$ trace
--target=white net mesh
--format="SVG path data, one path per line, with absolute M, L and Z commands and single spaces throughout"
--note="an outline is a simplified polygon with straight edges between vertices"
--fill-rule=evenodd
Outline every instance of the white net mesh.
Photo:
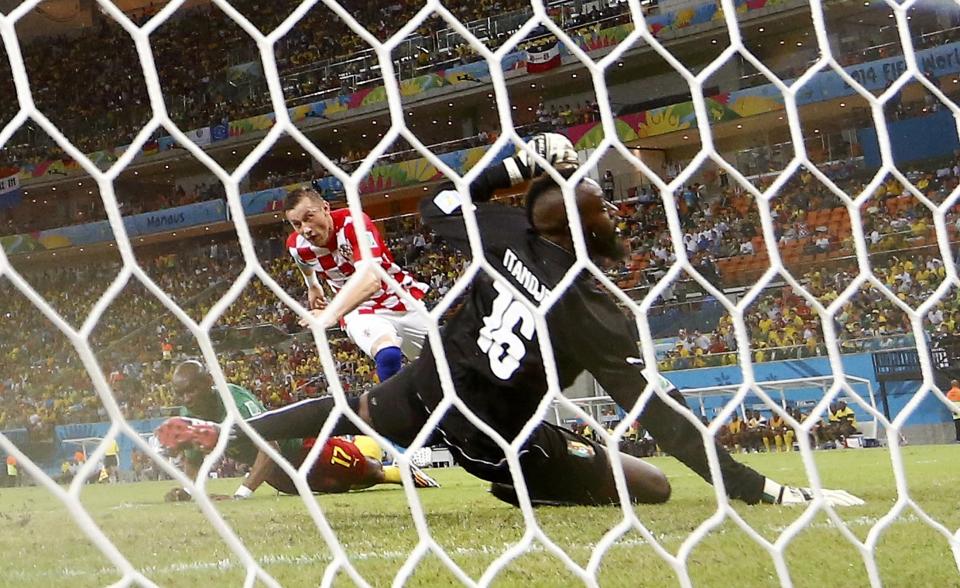
M 6 144 L 20 127 L 31 120 L 96 181 L 121 258 L 123 267 L 78 329 L 71 327 L 13 267 L 5 254 L 0 256 L 0 271 L 73 345 L 113 426 L 66 489 L 57 485 L 7 438 L 0 436 L 0 447 L 63 504 L 85 534 L 122 576 L 120 584 L 154 585 L 149 573 L 134 567 L 85 510 L 79 495 L 112 440 L 125 435 L 193 494 L 200 509 L 245 571 L 245 585 L 278 585 L 206 495 L 207 476 L 228 443 L 225 433 L 194 481 L 161 457 L 129 426 L 90 345 L 90 337 L 105 311 L 131 281 L 139 281 L 194 336 L 229 411 L 224 430 L 242 421 L 231 399 L 210 331 L 255 279 L 262 281 L 275 296 L 303 317 L 309 316 L 293 294 L 281 287 L 258 259 L 240 197 L 240 183 L 282 137 L 289 137 L 342 183 L 353 216 L 363 212 L 359 186 L 391 144 L 402 138 L 462 192 L 504 146 L 526 147 L 517 131 L 502 62 L 538 25 L 547 28 L 587 70 L 598 105 L 603 138 L 564 190 L 578 259 L 566 278 L 539 308 L 503 281 L 536 321 L 550 389 L 521 435 L 511 443 L 470 412 L 455 394 L 445 356 L 435 353 L 446 396 L 414 443 L 396 459 L 407 466 L 446 411 L 456 407 L 505 451 L 516 483 L 523 516 L 523 533 L 475 577 L 465 571 L 435 538 L 407 468 L 401 468 L 418 541 L 391 581 L 402 586 L 428 556 L 434 556 L 463 584 L 488 585 L 523 554 L 545 550 L 587 585 L 597 585 L 601 566 L 611 550 L 633 532 L 669 566 L 682 586 L 692 585 L 691 554 L 714 531 L 730 521 L 771 557 L 779 584 L 792 585 L 794 579 L 786 555 L 791 543 L 823 514 L 862 557 L 871 585 L 882 584 L 875 553 L 883 532 L 908 510 L 946 540 L 955 557 L 960 557 L 958 535 L 931 516 L 911 497 L 900 446 L 901 431 L 915 409 L 931 394 L 948 407 L 952 405 L 937 384 L 924 319 L 958 285 L 947 217 L 957 194 L 934 202 L 897 167 L 884 109 L 908 84 L 919 84 L 956 117 L 960 111 L 938 85 L 928 80 L 916 55 L 909 17 L 917 2 L 887 3 L 891 25 L 897 29 L 905 67 L 882 92 L 869 91 L 843 67 L 831 44 L 822 3 L 809 3 L 818 58 L 788 84 L 752 53 L 744 39 L 735 0 L 721 0 L 715 19 L 724 27 L 730 43 L 695 74 L 653 32 L 638 1 L 628 3 L 634 30 L 596 61 L 552 19 L 542 1 L 532 2 L 533 16 L 492 51 L 438 1 L 432 0 L 387 40 L 382 42 L 335 2 L 303 2 L 275 29 L 264 35 L 225 0 L 213 2 L 256 42 L 276 122 L 246 158 L 230 174 L 170 120 L 149 38 L 185 1 L 173 1 L 139 27 L 108 0 L 97 0 L 101 9 L 131 35 L 140 61 L 153 114 L 126 150 L 105 172 L 96 166 L 36 107 L 15 25 L 41 2 L 24 2 L 0 18 L 0 30 L 11 65 L 19 111 L 0 134 L 0 144 Z M 622 518 L 593 545 L 588 557 L 572 557 L 544 531 L 530 503 L 516 452 L 555 402 L 589 424 L 610 448 L 617 446 L 654 393 L 682 412 L 710 442 L 751 394 L 795 431 L 813 501 L 774 537 L 757 531 L 726 497 L 714 444 L 707 443 L 717 509 L 689 533 L 674 551 L 632 506 L 622 507 Z M 648 317 L 653 306 L 685 275 L 719 301 L 730 317 L 742 383 L 707 427 L 665 394 L 662 385 L 648 385 L 639 401 L 612 431 L 562 395 L 544 316 L 581 269 L 588 271 L 637 318 L 644 362 L 651 367 L 660 363 Z M 895 477 L 896 499 L 890 511 L 872 523 L 863 540 L 824 499 L 812 435 L 820 420 L 812 417 L 801 422 L 762 386 L 757 375 L 749 314 L 776 278 L 793 287 L 815 313 L 834 380 L 808 412 L 820 416 L 842 395 L 882 426 Z M 146 273 L 137 260 L 118 205 L 114 182 L 160 127 L 222 182 L 245 262 L 240 276 L 199 321 L 195 321 Z M 383 77 L 390 123 L 380 142 L 351 174 L 343 171 L 291 121 L 273 48 L 315 4 L 323 4 L 373 49 Z M 433 153 L 405 123 L 403 97 L 391 53 L 431 15 L 437 15 L 487 62 L 502 133 L 479 162 L 463 177 Z M 667 231 L 676 259 L 640 302 L 628 296 L 587 255 L 570 185 L 593 169 L 608 152 L 616 152 L 635 167 L 663 200 Z M 702 148 L 668 181 L 620 141 L 606 77 L 636 44 L 644 44 L 684 80 L 690 92 L 696 132 Z M 755 283 L 734 302 L 700 272 L 688 253 L 680 202 L 684 189 L 707 163 L 713 165 L 751 196 L 759 212 L 761 242 L 770 262 Z M 923 384 L 892 421 L 845 378 L 837 318 L 868 283 L 907 318 L 922 364 Z M 793 156 L 763 190 L 734 165 L 722 159 L 715 144 L 714 114 L 704 92 L 713 75 L 736 57 L 768 80 L 781 95 Z M 775 229 L 776 199 L 792 176 L 806 172 L 834 194 L 849 216 L 857 275 L 830 300 L 814 295 L 790 271 Z M 882 166 L 860 193 L 847 194 L 808 156 L 806 131 L 797 102 L 814 76 L 832 70 L 867 104 L 877 135 Z M 930 297 L 914 308 L 869 270 L 874 266 L 864 207 L 891 177 L 929 210 L 946 276 Z M 324 444 L 318 443 L 297 471 L 260 438 L 256 444 L 289 473 L 332 556 L 321 576 L 325 586 L 344 573 L 357 585 L 368 585 L 309 489 L 306 476 Z M 474 258 L 438 306 L 428 312 L 381 269 L 377 272 L 406 302 L 433 321 L 430 340 L 434 350 L 443 350 L 437 323 L 479 271 L 496 277 L 496 270 L 483 258 L 477 222 L 469 208 L 464 210 Z M 350 411 L 325 331 L 314 320 L 314 339 L 338 407 L 320 435 L 326 439 L 338 415 L 345 414 L 386 447 L 391 447 Z M 610 452 L 622 503 L 630 504 L 617 450 Z M 370 255 L 368 243 L 360 240 L 364 255 Z

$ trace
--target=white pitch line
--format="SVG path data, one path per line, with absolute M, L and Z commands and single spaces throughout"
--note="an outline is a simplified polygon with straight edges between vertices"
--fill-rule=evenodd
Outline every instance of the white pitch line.
M 175 563 L 162 566 L 147 566 L 138 570 L 147 577 L 162 574 L 197 571 L 229 570 L 240 567 L 237 562 L 229 559 L 203 562 L 203 561 Z M 117 574 L 115 568 L 102 568 L 91 570 L 62 568 L 30 573 L 17 570 L 6 570 L 3 575 L 25 581 L 43 578 L 72 578 L 85 576 Z M 261 566 L 274 565 L 304 565 L 329 563 L 332 559 L 326 554 L 307 554 L 292 556 L 280 554 L 258 556 L 256 560 Z M 505 543 L 499 546 L 486 545 L 448 549 L 449 554 L 457 556 L 499 555 L 513 544 Z M 409 555 L 409 551 L 352 552 L 348 554 L 352 561 L 381 560 L 405 560 Z M 864 516 L 845 521 L 849 527 L 871 527 L 879 521 L 878 517 Z M 619 540 L 610 549 L 619 549 L 645 546 L 646 542 L 640 539 Z M 688 534 L 671 533 L 655 535 L 660 542 L 687 538 Z M 913 514 L 897 518 L 895 524 L 923 522 Z M 572 545 L 570 551 L 593 551 L 596 546 L 595 542 L 583 545 Z M 835 526 L 829 521 L 808 525 L 805 529 L 826 529 Z M 766 526 L 765 531 L 775 533 L 781 532 L 787 526 Z M 528 551 L 532 553 L 544 552 L 543 547 L 535 543 Z M 724 535 L 725 531 L 721 530 L 712 534 Z

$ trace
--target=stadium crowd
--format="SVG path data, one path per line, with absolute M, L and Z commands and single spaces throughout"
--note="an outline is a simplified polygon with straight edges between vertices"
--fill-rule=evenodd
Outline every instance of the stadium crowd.
M 86 193 L 75 193 L 73 198 L 30 199 L 29 203 L 9 208 L 0 208 L 0 236 L 24 234 L 45 230 L 98 221 L 106 218 L 99 195 L 91 190 Z M 134 189 L 117 188 L 118 203 L 123 214 L 130 215 L 163 210 L 174 207 L 225 198 L 224 186 L 211 174 L 206 181 L 194 186 L 175 185 L 165 190 L 154 184 L 139 185 Z M 329 175 L 327 171 L 308 164 L 288 172 L 252 170 L 245 190 L 251 192 L 302 183 Z M 426 146 L 436 155 L 488 145 L 495 141 L 497 134 L 483 130 L 475 136 Z M 324 150 L 335 164 L 348 173 L 354 171 L 371 152 L 367 149 L 341 149 L 339 145 L 333 145 Z M 377 160 L 378 166 L 421 158 L 420 154 L 401 139 Z M 341 199 L 343 194 L 330 194 L 331 199 Z M 521 133 L 526 132 L 526 126 L 516 129 Z
M 37 37 L 23 42 L 23 55 L 37 106 L 85 153 L 127 144 L 151 115 L 144 79 L 129 65 L 141 63 L 127 32 L 108 16 L 97 16 L 94 25 L 68 37 Z M 170 117 L 183 129 L 197 128 L 270 112 L 271 106 L 256 47 L 240 27 L 215 6 L 203 3 L 179 10 L 151 36 L 151 45 Z M 278 69 L 289 106 L 352 93 L 381 78 L 375 56 L 358 35 L 321 5 L 308 12 L 275 46 Z M 440 18 L 431 18 L 393 52 L 402 77 L 411 77 L 479 60 L 474 50 L 454 33 L 448 34 L 449 25 Z M 484 23 L 476 31 L 490 47 L 499 47 L 530 15 L 530 5 L 519 0 L 486 0 L 453 3 L 447 8 L 463 23 Z M 548 13 L 573 38 L 593 36 L 597 26 L 607 27 L 629 22 L 627 3 L 587 5 L 570 1 L 552 4 Z M 369 3 L 352 0 L 343 3 L 344 9 L 377 38 L 384 40 L 415 14 L 421 6 L 403 2 Z M 29 125 L 4 147 L 4 159 L 11 163 L 61 159 L 65 154 L 38 128 Z M 864 46 L 863 42 L 836 48 L 845 66 L 900 54 L 896 36 L 882 30 Z M 292 4 L 237 0 L 231 4 L 263 33 L 273 30 L 289 15 Z M 956 41 L 958 28 L 921 27 L 914 31 L 914 46 L 917 50 Z M 17 112 L 15 101 L 0 103 L 0 120 L 8 120 Z M 0 79 L 9 85 L 11 77 L 8 60 L 0 58 Z M 154 10 L 132 12 L 134 22 L 144 22 Z M 70 64 L 65 68 L 49 67 L 50 62 Z M 777 71 L 783 79 L 793 77 L 790 71 Z M 657 12 L 655 4 L 644 9 Z
M 7 369 L 0 381 L 0 428 L 26 427 L 41 436 L 50 434 L 52 425 L 102 419 L 105 414 L 73 346 L 4 280 L 1 284 L 4 320 L 0 323 L 0 358 Z M 255 391 L 269 407 L 327 391 L 325 380 L 311 339 L 302 337 L 296 317 L 256 278 L 216 323 L 215 339 L 229 377 Z M 171 360 L 199 353 L 187 330 L 134 278 L 104 313 L 90 338 L 123 412 L 132 418 L 156 415 L 164 407 L 177 405 L 167 383 Z M 917 307 L 945 277 L 945 268 L 929 241 L 932 228 L 915 199 L 903 197 L 904 187 L 893 181 L 880 185 L 866 207 L 866 227 L 876 277 L 907 305 Z M 235 245 L 179 242 L 174 247 L 140 256 L 145 271 L 190 316 L 198 320 L 226 290 L 243 265 Z M 779 242 L 808 239 L 823 231 L 830 239 L 819 268 L 794 273 L 811 294 L 827 304 L 842 292 L 856 271 L 848 245 L 833 231 L 848 225 L 830 223 L 824 231 L 805 222 L 805 217 L 836 209 L 836 196 L 803 174 L 783 190 L 777 207 Z M 759 232 L 759 219 L 749 197 L 715 183 L 693 185 L 679 199 L 692 260 L 756 257 L 743 250 Z M 744 315 L 755 361 L 807 357 L 825 353 L 821 322 L 805 299 L 787 286 L 768 287 Z M 120 266 L 115 261 L 86 260 L 75 266 L 63 263 L 47 268 L 25 268 L 24 274 L 69 324 L 80 325 Z M 642 278 L 651 283 L 676 258 L 665 232 L 663 204 L 642 194 L 619 204 L 624 213 L 620 227 L 635 253 L 626 264 L 609 270 L 620 280 Z M 903 346 L 912 334 L 904 314 L 875 288 L 864 287 L 834 319 L 841 346 L 845 351 Z M 464 261 L 422 229 L 414 216 L 383 222 L 383 230 L 397 258 L 432 286 L 426 303 L 435 304 L 464 269 Z M 660 367 L 664 371 L 736 363 L 733 321 L 726 315 L 712 323 L 705 318 L 699 328 L 672 333 L 677 336 L 674 348 L 663 356 Z M 302 279 L 281 246 L 284 229 L 273 228 L 258 236 L 264 266 L 280 287 L 295 296 L 303 295 Z M 336 339 L 333 348 L 341 383 L 349 393 L 358 393 L 373 382 L 372 363 L 344 339 Z M 960 177 L 960 164 L 911 171 L 910 177 L 923 191 L 938 202 L 940 194 L 951 191 Z M 955 292 L 928 314 L 928 334 L 952 333 L 960 321 L 960 297 Z M 832 175 L 846 190 L 864 185 L 859 174 L 848 166 L 835 166 Z M 954 237 L 960 217 L 954 208 L 945 216 Z M 652 310 L 678 303 L 678 290 Z M 714 275 L 720 285 L 735 285 L 737 282 L 719 272 Z M 233 339 L 216 339 L 217 330 L 233 334 Z M 647 263 L 631 269 L 637 258 Z
M 5 368 L 0 384 L 0 429 L 25 427 L 40 437 L 49 437 L 55 424 L 104 420 L 106 413 L 71 343 L 4 279 L 0 283 L 4 321 L 0 321 L 0 361 Z M 253 280 L 221 318 L 211 335 L 224 346 L 221 360 L 228 377 L 256 392 L 269 408 L 328 391 L 316 351 L 293 312 L 280 302 L 261 280 Z M 104 313 L 90 337 L 91 345 L 112 386 L 122 412 L 131 419 L 155 416 L 164 408 L 179 405 L 168 384 L 171 361 L 184 355 L 199 356 L 199 351 L 185 327 L 134 277 Z M 195 320 L 199 320 L 226 291 L 241 269 L 242 261 L 236 249 L 221 245 L 202 246 L 186 241 L 173 250 L 141 261 L 146 274 Z M 119 270 L 118 262 L 93 260 L 76 266 L 26 270 L 26 278 L 70 326 L 78 327 Z M 374 383 L 373 362 L 338 334 L 331 342 L 341 384 L 348 394 L 358 394 Z M 434 287 L 426 302 L 432 305 L 460 273 L 461 262 L 439 245 L 410 258 L 412 270 L 428 279 Z M 265 268 L 281 288 L 295 296 L 303 294 L 302 277 L 284 253 L 264 261 Z M 261 345 L 257 328 L 266 326 L 269 341 L 282 341 L 276 346 Z M 217 331 L 240 335 L 232 340 L 217 339 Z
M 27 203 L 9 208 L 0 208 L 0 236 L 25 234 L 72 225 L 96 222 L 106 219 L 99 194 L 92 189 L 85 193 L 77 192 L 70 198 L 56 198 L 32 199 Z M 213 175 L 208 181 L 192 186 L 173 185 L 167 189 L 160 189 L 152 184 L 146 189 L 139 185 L 135 191 L 122 188 L 117 189 L 118 206 L 124 216 L 157 211 L 190 204 L 225 198 L 225 190 Z
M 37 104 L 84 152 L 126 143 L 149 115 L 149 105 L 141 77 L 126 73 L 138 59 L 125 31 L 106 20 L 92 30 L 71 39 L 38 40 L 23 46 Z M 39 439 L 49 438 L 56 424 L 104 420 L 106 412 L 72 343 L 4 279 L 0 281 L 0 430 L 24 427 Z M 264 112 L 263 94 L 230 95 L 228 89 L 241 73 L 236 67 L 255 57 L 253 44 L 218 9 L 202 5 L 169 22 L 151 38 L 172 119 L 186 129 Z M 188 330 L 134 277 L 99 319 L 88 340 L 123 412 L 129 418 L 149 418 L 181 403 L 169 386 L 170 368 L 179 357 L 199 355 Z M 213 332 L 227 377 L 255 392 L 269 408 L 326 392 L 330 388 L 312 341 L 289 309 L 255 278 L 222 316 Z M 805 170 L 785 185 L 773 203 L 774 237 L 788 267 L 809 292 L 826 304 L 840 296 L 854 274 L 851 222 L 841 199 Z M 759 274 L 734 270 L 768 259 L 758 208 L 748 193 L 718 175 L 706 174 L 677 194 L 683 245 L 695 268 L 718 288 L 738 287 Z M 936 251 L 931 214 L 900 182 L 892 178 L 875 188 L 862 213 L 874 274 L 901 302 L 916 308 L 936 288 L 947 272 Z M 346 58 L 363 49 L 355 34 L 317 7 L 276 46 L 281 74 L 298 99 L 314 99 L 326 92 L 350 92 L 377 75 L 369 58 Z M 142 269 L 190 316 L 199 320 L 226 291 L 243 266 L 235 246 L 184 241 L 141 254 Z M 755 362 L 825 354 L 823 324 L 806 300 L 790 287 L 777 285 L 764 291 L 744 316 Z M 639 186 L 621 203 L 620 230 L 630 243 L 631 256 L 609 271 L 620 286 L 639 295 L 661 279 L 676 259 L 661 198 Z M 22 269 L 26 278 L 69 324 L 78 327 L 121 267 L 115 260 L 94 259 Z M 876 288 L 865 287 L 834 318 L 843 351 L 896 347 L 909 343 L 912 332 L 904 314 Z M 462 272 L 465 262 L 408 217 L 383 224 L 392 249 L 408 268 L 432 286 L 425 303 L 436 304 Z M 676 336 L 674 347 L 661 358 L 661 371 L 735 364 L 737 345 L 732 320 L 727 316 L 702 322 L 696 329 L 654 333 L 663 337 Z M 35 207 L 30 219 L 0 209 L 2 234 L 23 233 L 98 217 L 98 199 L 92 198 L 83 210 Z M 341 386 L 356 395 L 376 381 L 372 361 L 340 336 L 331 342 Z M 960 185 L 960 155 L 952 161 L 924 164 L 907 174 L 914 187 L 937 204 Z M 418 8 L 408 3 L 367 3 L 348 1 L 343 6 L 381 39 L 389 35 Z M 216 182 L 195 188 L 174 187 L 170 194 L 138 194 L 124 200 L 124 215 L 224 197 Z M 262 234 L 264 267 L 284 291 L 303 299 L 302 279 L 284 251 L 282 230 Z M 598 120 L 596 102 L 539 105 L 532 122 L 555 128 Z M 414 73 L 476 58 L 461 45 L 444 48 L 413 44 Z M 927 336 L 954 332 L 960 320 L 960 294 L 952 293 L 927 315 Z M 820 169 L 843 191 L 856 196 L 870 181 L 853 158 Z M 515 11 L 524 4 L 516 0 L 483 0 L 449 7 L 464 21 Z M 273 3 L 237 0 L 232 4 L 264 31 L 274 28 L 286 14 Z M 23 142 L 5 148 L 6 158 L 31 161 L 63 156 L 48 143 Z M 311 168 L 285 173 L 269 173 L 251 182 L 255 190 L 311 179 Z M 681 303 L 697 285 L 684 279 L 666 290 L 654 310 Z M 571 17 L 564 25 L 574 28 L 623 16 L 621 8 Z M 439 146 L 437 152 L 487 144 L 495 137 L 485 134 Z M 433 19 L 419 31 L 424 43 L 439 43 L 442 21 Z M 338 152 L 336 161 L 349 171 L 364 155 L 363 150 Z M 960 230 L 960 211 L 954 206 L 945 215 L 952 240 Z M 749 437 L 753 445 L 788 444 L 766 434 Z M 384 159 L 397 162 L 415 155 L 400 145 Z M 10 116 L 13 103 L 0 104 L 0 115 Z M 44 67 L 50 63 L 69 63 L 67 68 Z
M 826 306 L 839 297 L 857 274 L 849 215 L 837 196 L 807 173 L 787 184 L 772 208 L 775 238 L 786 267 L 808 292 Z M 890 177 L 873 191 L 862 210 L 864 231 L 874 276 L 899 300 L 914 309 L 927 300 L 947 274 L 937 250 L 931 211 L 897 180 Z M 685 227 L 684 246 L 693 264 L 706 279 L 721 287 L 748 284 L 766 270 L 770 262 L 760 230 L 759 213 L 745 195 L 703 197 L 701 185 L 686 189 L 678 200 Z M 744 316 L 756 362 L 825 354 L 822 326 L 810 302 L 789 286 L 767 289 L 750 307 Z M 851 302 L 835 317 L 840 347 L 849 352 L 909 345 L 912 332 L 906 315 L 878 289 L 868 284 L 852 295 Z M 704 324 L 698 331 L 679 331 L 675 347 L 662 358 L 661 369 L 667 370 L 735 364 L 736 339 L 731 318 L 725 315 L 713 324 Z M 644 228 L 650 229 L 650 219 L 664 231 L 635 244 L 634 273 L 621 277 L 621 284 L 654 284 L 676 259 L 662 218 L 644 213 Z M 914 169 L 907 175 L 916 189 L 937 205 L 960 184 L 960 158 L 928 170 Z M 951 292 L 929 316 L 929 334 L 952 332 L 958 300 Z M 856 195 L 865 191 L 868 179 L 846 169 L 843 181 L 833 178 L 847 194 Z M 960 231 L 960 209 L 954 205 L 944 216 L 952 241 Z M 662 302 L 683 302 L 684 292 L 671 288 L 664 293 Z M 759 266 L 749 277 L 740 274 L 750 265 L 738 265 L 738 259 L 758 260 Z M 729 268 L 733 276 L 725 276 L 722 268 Z
M 151 114 L 144 78 L 129 66 L 140 62 L 128 33 L 110 18 L 98 18 L 94 26 L 70 37 L 39 37 L 23 44 L 23 54 L 37 106 L 85 153 L 129 144 Z M 204 4 L 181 9 L 151 36 L 151 46 L 169 114 L 182 129 L 192 129 L 263 114 L 272 110 L 260 69 L 257 48 L 242 29 L 214 5 Z M 352 93 L 380 77 L 376 57 L 356 33 L 320 5 L 306 14 L 275 46 L 275 55 L 289 105 Z M 480 59 L 463 41 L 451 41 L 440 32 L 450 27 L 440 18 L 426 20 L 409 43 L 402 44 L 393 55 L 401 65 L 401 74 L 420 75 L 456 64 L 465 64 Z M 499 46 L 524 20 L 517 11 L 530 12 L 529 4 L 517 0 L 486 0 L 451 4 L 448 9 L 463 22 L 469 23 L 490 18 L 505 21 L 489 27 L 488 45 Z M 378 39 L 386 39 L 419 10 L 419 5 L 401 2 L 371 3 L 350 0 L 343 7 Z M 10 163 L 55 160 L 66 156 L 41 130 L 29 125 L 4 147 L 4 159 Z M 270 32 L 288 16 L 291 6 L 254 0 L 238 0 L 231 4 L 260 30 Z M 584 12 L 566 26 L 572 31 L 626 12 L 626 5 Z M 7 101 L 0 105 L 0 120 L 9 120 L 16 112 L 16 102 Z M 11 80 L 8 60 L 0 58 L 0 80 Z M 49 63 L 68 63 L 70 68 L 50 68 Z M 134 21 L 144 21 L 150 14 L 139 13 Z
M 36 40 L 26 44 L 24 54 L 32 73 L 35 68 L 37 103 L 85 151 L 127 143 L 149 114 L 141 77 L 128 74 L 120 80 L 113 79 L 124 60 L 137 60 L 124 30 L 106 18 L 96 31 L 88 31 L 74 39 Z M 243 42 L 243 33 L 218 9 L 208 5 L 191 8 L 167 23 L 152 39 L 161 76 L 170 111 L 178 122 L 186 115 L 201 117 L 182 128 L 212 124 L 269 109 L 267 102 L 255 108 L 252 99 L 237 100 L 224 94 L 238 82 L 230 67 L 256 56 L 252 44 Z M 323 18 L 322 10 L 315 10 L 277 45 L 281 72 L 291 61 L 309 62 L 304 75 L 315 75 L 317 62 L 358 64 L 354 59 L 320 58 L 331 51 L 349 52 L 355 43 L 330 40 L 354 36 L 337 19 Z M 60 202 L 35 202 L 9 210 L 0 209 L 1 234 L 21 234 L 104 218 L 97 198 L 92 198 L 88 207 L 69 207 Z M 549 106 L 541 103 L 528 122 L 531 131 L 545 127 L 560 128 L 598 120 L 599 108 L 595 100 L 570 104 L 559 101 Z M 222 197 L 222 186 L 209 190 L 159 190 L 120 198 L 131 200 L 125 213 L 145 212 Z M 4 158 L 9 163 L 63 158 L 63 154 L 32 125 L 28 126 L 4 147 Z M 577 14 L 569 5 L 560 5 L 551 13 L 569 29 L 574 31 L 596 22 L 613 23 L 625 18 L 625 5 L 592 9 Z M 410 16 L 411 6 L 397 4 L 358 7 L 352 13 L 378 35 L 392 34 L 392 19 Z M 488 0 L 477 5 L 463 4 L 450 9 L 468 22 L 493 13 L 504 19 L 523 5 L 513 0 L 503 2 Z M 271 30 L 286 15 L 282 7 L 250 1 L 239 2 L 237 8 L 262 30 Z M 310 166 L 286 172 L 251 175 L 249 189 L 255 190 L 291 184 L 316 173 Z M 324 147 L 328 155 L 346 170 L 351 172 L 370 150 L 331 144 Z M 432 151 L 439 153 L 487 144 L 496 138 L 492 131 L 482 130 L 477 136 L 430 145 Z M 955 41 L 953 29 L 939 32 L 917 31 L 918 48 Z M 379 162 L 388 163 L 419 157 L 400 140 Z M 420 31 L 422 43 L 437 42 L 441 21 L 434 19 Z M 53 59 L 75 64 L 73 72 L 39 67 Z M 926 108 L 907 113 L 909 104 L 895 107 L 897 118 L 925 113 Z M 76 92 L 77 80 L 97 80 L 92 91 Z M 417 51 L 417 59 L 433 59 L 440 51 Z M 316 97 L 295 83 L 295 94 Z M 104 108 L 108 115 L 97 116 L 97 108 Z M 198 60 L 183 58 L 195 54 L 203 56 Z M 195 12 L 205 18 L 187 18 Z M 184 52 L 181 41 L 193 50 Z M 0 59 L 0 70 L 7 65 Z

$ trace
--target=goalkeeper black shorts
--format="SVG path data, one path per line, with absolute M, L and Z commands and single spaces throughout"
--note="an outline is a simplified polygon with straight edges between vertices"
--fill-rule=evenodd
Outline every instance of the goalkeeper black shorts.
M 521 467 L 531 495 L 542 502 L 597 504 L 593 497 L 595 487 L 612 477 L 606 453 L 601 445 L 556 425 L 542 422 L 531 433 L 519 451 Z M 371 391 L 369 395 L 369 406 L 374 428 L 381 434 L 400 446 L 409 446 L 443 398 L 443 393 L 432 357 L 428 348 L 414 363 Z M 507 485 L 514 484 L 504 452 L 496 442 L 456 408 L 450 406 L 435 430 L 431 431 L 427 444 L 441 443 L 449 447 L 458 464 L 470 473 L 484 480 Z M 453 378 L 457 393 L 472 399 L 487 398 L 488 402 L 476 407 L 482 421 L 511 441 L 517 429 L 518 406 L 510 401 L 510 390 L 499 388 L 468 373 L 455 371 Z

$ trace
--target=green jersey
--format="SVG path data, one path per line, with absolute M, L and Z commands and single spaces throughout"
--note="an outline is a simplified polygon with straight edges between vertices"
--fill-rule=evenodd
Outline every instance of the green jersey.
M 227 384 L 235 405 L 243 419 L 246 420 L 261 413 L 266 412 L 266 408 L 256 395 L 247 389 L 234 384 Z M 221 420 L 226 417 L 226 411 L 224 410 L 221 416 Z
M 227 387 L 232 397 L 233 402 L 244 421 L 268 410 L 256 395 L 249 390 L 239 385 L 228 383 Z M 228 447 L 225 455 L 239 462 L 252 465 L 258 452 L 257 446 L 250 442 L 245 440 L 237 443 L 231 443 Z M 301 456 L 303 445 L 302 439 L 286 439 L 279 442 L 281 454 L 289 461 L 297 465 Z M 186 407 L 181 408 L 181 416 L 194 416 L 218 422 L 222 422 L 226 417 L 227 412 L 223 406 L 218 405 L 219 409 L 217 415 L 192 415 Z M 198 464 L 203 458 L 203 454 L 189 449 L 185 454 L 188 460 Z M 217 390 L 213 390 L 213 394 L 217 394 Z
M 241 417 L 245 420 L 267 411 L 262 402 L 250 391 L 242 386 L 228 383 L 227 387 L 232 397 L 235 406 L 237 407 Z M 221 422 L 226 418 L 226 410 L 222 405 L 218 405 L 219 409 L 216 414 L 209 414 L 199 415 L 191 413 L 187 407 L 181 407 L 180 416 L 201 418 L 212 421 Z M 214 388 L 212 394 L 219 394 Z

